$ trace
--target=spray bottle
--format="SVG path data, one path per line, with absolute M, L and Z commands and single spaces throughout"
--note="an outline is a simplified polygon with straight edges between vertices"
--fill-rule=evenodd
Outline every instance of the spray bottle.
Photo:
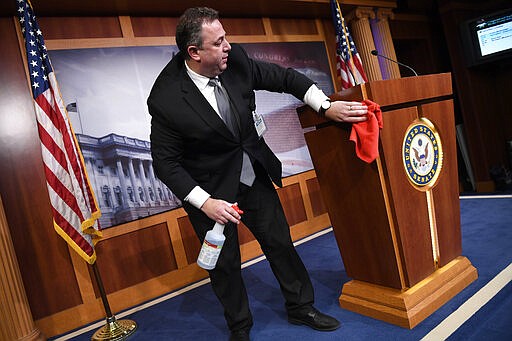
M 201 249 L 197 260 L 197 264 L 202 268 L 207 270 L 211 270 L 215 268 L 220 253 L 225 240 L 225 237 L 223 233 L 224 229 L 224 225 L 216 222 L 212 230 L 207 232 Z M 236 210 L 239 214 L 243 214 L 243 211 L 238 208 L 237 204 L 233 204 L 231 207 Z

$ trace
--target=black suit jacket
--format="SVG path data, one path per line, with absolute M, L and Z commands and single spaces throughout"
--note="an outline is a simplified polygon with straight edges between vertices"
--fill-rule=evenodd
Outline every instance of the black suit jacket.
M 235 108 L 241 133 L 238 139 L 232 134 L 189 77 L 187 73 L 182 54 L 178 53 L 161 72 L 154 84 L 147 102 L 152 119 L 151 126 L 151 148 L 154 168 L 157 175 L 181 200 L 197 185 L 216 198 L 234 202 L 239 185 L 243 151 L 247 153 L 253 161 L 259 162 L 277 185 L 282 186 L 281 177 L 281 163 L 267 145 L 263 138 L 258 138 L 252 118 L 252 112 L 255 108 L 255 90 L 264 90 L 289 93 L 301 100 L 313 81 L 293 69 L 286 69 L 273 64 L 252 60 L 238 44 L 232 44 L 232 49 L 229 54 L 227 69 L 220 75 L 221 83 L 226 89 Z

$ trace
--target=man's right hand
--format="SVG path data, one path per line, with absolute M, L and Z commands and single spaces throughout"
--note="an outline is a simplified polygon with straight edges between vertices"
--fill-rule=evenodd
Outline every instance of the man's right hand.
M 241 215 L 231 206 L 234 205 L 222 200 L 218 199 L 214 199 L 210 197 L 204 203 L 200 209 L 211 219 L 215 221 L 224 225 L 230 221 L 236 224 L 240 223 Z

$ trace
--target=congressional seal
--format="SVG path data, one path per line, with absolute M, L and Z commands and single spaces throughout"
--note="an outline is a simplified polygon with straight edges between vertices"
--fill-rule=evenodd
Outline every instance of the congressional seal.
M 406 130 L 403 142 L 402 151 L 402 157 L 404 166 L 409 182 L 419 190 L 427 190 L 434 186 L 441 172 L 443 155 L 441 139 L 435 127 L 432 122 L 425 118 L 421 118 L 414 121 Z

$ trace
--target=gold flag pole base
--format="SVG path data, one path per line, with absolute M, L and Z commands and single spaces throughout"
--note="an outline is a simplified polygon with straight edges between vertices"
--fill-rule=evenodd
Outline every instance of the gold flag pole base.
M 109 341 L 125 340 L 129 336 L 134 333 L 137 328 L 136 322 L 129 320 L 122 320 L 116 321 L 115 316 L 111 316 L 106 319 L 106 325 L 101 328 L 95 332 L 91 339 L 92 341 L 96 341 L 111 340 Z

